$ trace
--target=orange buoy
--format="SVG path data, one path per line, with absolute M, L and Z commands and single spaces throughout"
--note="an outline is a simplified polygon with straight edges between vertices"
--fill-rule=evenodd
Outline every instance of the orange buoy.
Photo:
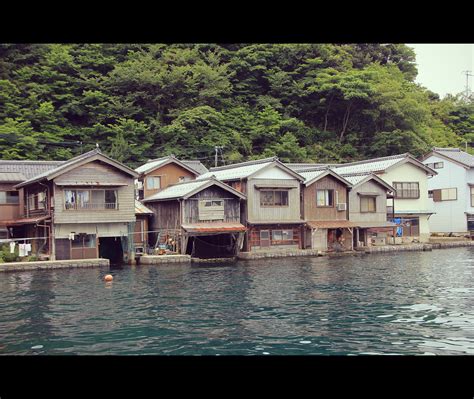
M 104 280 L 107 281 L 111 281 L 113 280 L 113 276 L 109 274 L 107 275 L 105 275 Z

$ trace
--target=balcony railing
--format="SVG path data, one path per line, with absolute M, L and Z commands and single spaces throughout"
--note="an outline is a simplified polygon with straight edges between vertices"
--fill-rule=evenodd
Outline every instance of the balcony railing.
M 66 203 L 64 207 L 64 209 L 69 210 L 109 210 L 113 209 L 114 210 L 118 210 L 119 208 L 119 204 L 114 202 L 112 203 L 100 202 L 102 203 L 93 203 L 87 202 L 89 203 Z

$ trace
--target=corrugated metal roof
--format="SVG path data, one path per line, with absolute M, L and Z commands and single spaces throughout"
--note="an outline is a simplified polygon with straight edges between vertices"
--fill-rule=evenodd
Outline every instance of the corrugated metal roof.
M 47 215 L 45 216 L 39 216 L 35 217 L 18 219 L 6 220 L 2 220 L 2 225 L 11 226 L 16 225 L 20 225 L 37 223 L 37 222 L 45 220 L 51 217 L 52 216 Z
M 161 191 L 155 194 L 144 199 L 143 201 L 163 200 L 168 199 L 179 198 L 187 195 L 195 190 L 205 186 L 209 182 L 209 178 L 204 180 L 196 180 L 188 181 L 169 186 Z
M 474 156 L 461 150 L 457 148 L 438 148 L 433 148 L 433 152 L 437 153 L 458 162 L 463 164 L 469 167 L 474 167 Z
M 1 172 L 0 170 L 0 182 L 20 182 L 26 180 L 25 176 L 21 173 L 15 172 Z
M 153 211 L 148 208 L 138 200 L 135 200 L 135 214 L 153 214 Z
M 220 232 L 232 232 L 247 231 L 246 227 L 239 223 L 221 222 L 213 222 L 209 223 L 182 224 L 182 228 L 188 232 L 194 232 L 198 233 L 211 232 L 215 233 Z
M 307 225 L 308 225 L 312 228 L 348 228 L 357 227 L 357 222 L 353 222 L 346 220 L 332 220 L 328 221 L 307 221 Z
M 0 160 L 0 172 L 9 173 L 20 173 L 25 177 L 22 181 L 33 178 L 62 164 L 67 161 L 43 161 L 21 160 Z

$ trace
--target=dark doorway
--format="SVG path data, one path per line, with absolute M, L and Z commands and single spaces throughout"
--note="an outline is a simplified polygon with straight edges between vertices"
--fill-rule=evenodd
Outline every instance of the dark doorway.
M 117 264 L 123 262 L 123 253 L 121 241 L 121 237 L 99 237 L 99 257 L 109 259 L 111 264 Z
M 203 236 L 194 236 L 189 238 L 186 253 L 191 255 L 192 257 L 204 259 L 221 258 L 234 257 L 236 250 L 236 239 L 233 234 L 215 234 L 217 235 Z

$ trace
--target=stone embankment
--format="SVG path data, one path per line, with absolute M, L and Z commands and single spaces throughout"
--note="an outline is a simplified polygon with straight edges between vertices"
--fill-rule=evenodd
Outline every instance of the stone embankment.
M 69 260 L 47 261 L 23 262 L 8 262 L 0 264 L 0 272 L 21 271 L 28 271 L 44 269 L 54 269 L 75 268 L 98 267 L 110 266 L 110 261 L 107 259 L 98 258 L 100 259 L 83 259 Z
M 139 258 L 139 265 L 151 265 L 171 263 L 191 263 L 191 255 L 144 255 Z

